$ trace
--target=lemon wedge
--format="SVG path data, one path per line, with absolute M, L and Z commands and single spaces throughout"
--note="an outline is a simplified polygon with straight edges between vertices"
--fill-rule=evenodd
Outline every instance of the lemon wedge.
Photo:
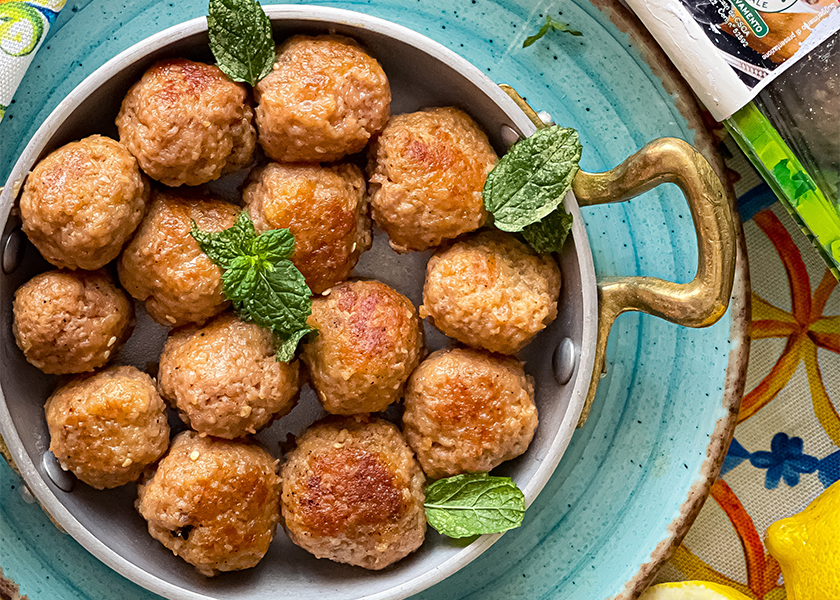
M 649 588 L 640 596 L 639 600 L 751 600 L 749 597 L 730 587 L 710 582 L 688 581 L 689 582 L 666 583 L 656 585 Z
M 788 600 L 819 600 L 840 599 L 840 480 L 829 487 L 800 513 L 776 522 L 768 528 L 766 542 L 768 550 L 781 566 Z

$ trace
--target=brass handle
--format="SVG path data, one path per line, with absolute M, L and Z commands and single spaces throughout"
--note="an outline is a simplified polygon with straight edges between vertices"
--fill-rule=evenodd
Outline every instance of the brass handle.
M 610 330 L 616 318 L 625 311 L 639 311 L 658 316 L 683 326 L 704 327 L 715 323 L 726 311 L 733 286 L 736 250 L 736 231 L 731 207 L 722 183 L 704 157 L 685 141 L 673 138 L 662 138 L 651 143 L 608 172 L 594 174 L 581 171 L 574 178 L 572 188 L 580 206 L 587 206 L 628 200 L 663 183 L 676 183 L 684 193 L 692 215 L 697 236 L 699 263 L 697 272 L 691 283 L 679 284 L 654 277 L 620 277 L 606 278 L 598 282 L 599 315 L 594 367 L 585 403 L 578 424 L 580 428 L 587 419 L 599 380 L 605 369 L 606 348 Z M 539 129 L 546 126 L 522 97 L 511 86 L 501 85 L 503 89 Z
M 680 284 L 653 277 L 620 277 L 606 278 L 598 282 L 599 314 L 595 363 L 585 403 L 578 423 L 581 427 L 587 419 L 598 382 L 605 368 L 606 348 L 610 330 L 617 316 L 627 311 L 639 311 L 655 315 L 683 326 L 704 327 L 717 322 L 726 311 L 733 286 L 736 251 L 736 233 L 733 215 L 723 184 L 704 157 L 686 142 L 673 138 L 662 138 L 651 143 L 610 171 L 596 174 L 580 171 L 573 181 L 573 190 L 581 207 L 627 200 L 666 182 L 677 184 L 685 195 L 694 222 L 698 245 L 698 271 L 691 282 Z

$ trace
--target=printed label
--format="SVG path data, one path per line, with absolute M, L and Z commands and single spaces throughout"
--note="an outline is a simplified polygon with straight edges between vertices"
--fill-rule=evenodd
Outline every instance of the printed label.
M 798 59 L 809 38 L 816 36 L 808 46 L 812 47 L 837 30 L 835 13 L 835 27 L 822 27 L 823 22 L 840 7 L 838 0 L 688 0 L 680 0 L 685 8 L 699 24 L 722 56 L 748 88 L 765 87 L 767 78 L 782 70 L 783 66 Z

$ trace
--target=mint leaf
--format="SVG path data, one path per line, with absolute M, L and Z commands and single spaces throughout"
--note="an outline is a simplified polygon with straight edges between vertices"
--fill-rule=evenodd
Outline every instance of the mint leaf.
M 484 207 L 494 216 L 494 225 L 502 231 L 517 232 L 549 215 L 560 205 L 578 170 L 582 151 L 577 132 L 573 129 L 559 126 L 551 126 L 539 130 L 530 137 L 518 142 L 501 158 L 487 177 L 483 190 Z
M 538 253 L 560 252 L 567 237 L 571 230 L 573 219 L 561 205 L 542 220 L 527 226 L 522 231 L 522 235 L 526 242 Z
M 275 45 L 273 40 L 270 21 L 259 3 L 254 0 L 209 0 L 209 7 L 207 19 L 210 47 L 220 69 L 234 81 L 246 82 L 253 86 L 261 79 L 270 73 L 275 57 Z
M 454 476 L 436 481 L 425 489 L 425 504 L 426 518 L 429 524 L 442 534 L 454 538 L 461 538 L 475 535 L 503 532 L 520 526 L 524 517 L 525 507 L 524 495 L 510 478 L 490 476 L 486 473 L 474 473 Z
M 575 36 L 582 36 L 583 34 L 579 31 L 570 28 L 568 24 L 555 19 L 549 15 L 546 15 L 546 21 L 537 33 L 525 39 L 523 43 L 523 48 L 530 46 L 543 37 L 551 30 L 569 34 Z
M 306 323 L 311 311 L 311 292 L 302 274 L 289 259 L 294 250 L 294 237 L 288 229 L 271 230 L 257 235 L 250 217 L 243 210 L 232 227 L 220 232 L 201 232 L 194 222 L 191 233 L 203 252 L 222 269 L 223 292 L 241 318 L 271 330 L 278 340 L 277 359 L 283 362 L 291 361 L 301 337 L 314 330 Z
M 311 313 L 311 292 L 299 270 L 289 260 L 281 260 L 274 262 L 257 260 L 252 266 L 248 278 L 253 272 L 253 280 L 246 278 L 240 286 L 232 290 L 242 317 L 283 335 L 289 335 L 307 327 L 307 319 Z
M 307 328 L 296 331 L 288 337 L 281 340 L 276 353 L 276 357 L 278 361 L 287 363 L 293 359 L 297 347 L 302 338 L 315 330 L 311 328 Z
M 253 241 L 256 237 L 255 229 L 251 220 L 245 212 L 241 212 L 233 226 L 220 232 L 203 232 L 199 230 L 195 221 L 192 222 L 191 235 L 197 242 L 201 250 L 210 257 L 212 261 L 224 269 L 228 268 L 231 261 L 243 255 L 250 253 Z

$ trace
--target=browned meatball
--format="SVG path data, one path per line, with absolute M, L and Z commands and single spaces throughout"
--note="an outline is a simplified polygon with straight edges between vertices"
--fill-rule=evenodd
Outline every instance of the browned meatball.
M 392 117 L 370 148 L 368 169 L 372 216 L 377 225 L 388 234 L 391 245 L 397 252 L 418 251 L 437 246 L 443 241 L 474 230 L 484 224 L 487 216 L 481 193 L 488 174 L 498 159 L 486 136 L 468 115 L 457 109 L 448 107 L 431 109 Z
M 73 472 L 77 478 L 97 489 L 112 488 L 137 480 L 143 470 L 162 456 L 169 445 L 169 432 L 164 403 L 158 394 L 151 378 L 133 367 L 122 366 L 110 368 L 96 374 L 77 377 L 51 395 L 45 405 L 46 419 L 50 434 L 50 449 L 65 470 Z
M 137 233 L 121 256 L 118 264 L 120 282 L 134 298 L 145 302 L 146 310 L 155 321 L 167 326 L 177 326 L 193 322 L 202 324 L 208 319 L 224 310 L 229 304 L 224 295 L 220 269 L 204 254 L 190 234 L 192 220 L 203 231 L 220 231 L 233 226 L 240 209 L 215 197 L 195 194 L 188 191 L 153 191 L 153 202 Z
M 438 251 L 429 261 L 424 289 L 424 303 L 420 308 L 421 318 L 430 317 L 442 332 L 470 346 L 506 354 L 515 354 L 536 335 L 556 318 L 560 283 L 560 270 L 551 255 L 540 255 L 511 235 L 496 231 L 485 231 Z
M 306 431 L 282 467 L 282 515 L 290 540 L 318 557 L 375 570 L 382 569 L 406 556 L 422 545 L 426 529 L 423 486 L 425 479 L 410 449 L 395 426 L 383 420 L 360 415 L 346 418 L 331 417 L 315 424 Z
M 136 160 L 121 143 L 106 137 L 94 135 L 58 148 L 37 164 L 26 180 L 20 202 L 22 229 L 40 252 L 50 263 L 62 268 L 96 270 L 116 258 L 143 218 L 149 194 L 148 182 L 141 173 Z
M 254 444 L 205 437 L 189 430 L 176 436 L 168 453 L 138 487 L 139 495 L 136 505 L 140 513 L 147 521 L 150 534 L 166 547 L 209 577 L 225 571 L 241 570 L 256 566 L 267 552 L 279 520 L 280 479 L 276 472 L 277 462 L 265 450 Z
M 277 345 L 272 333 L 252 323 L 247 323 L 232 314 L 225 314 L 215 318 L 204 327 L 189 326 L 172 331 L 160 359 L 158 377 L 160 394 L 178 408 L 184 421 L 199 433 L 230 439 L 252 434 L 290 411 L 299 396 L 299 365 L 296 360 L 290 364 L 278 362 L 275 357 Z
M 320 293 L 348 277 L 362 253 L 370 247 L 372 239 L 366 201 L 364 197 L 365 183 L 360 170 L 354 165 L 339 165 L 328 167 L 313 165 L 286 165 L 271 163 L 252 173 L 250 182 L 244 191 L 244 202 L 258 232 L 287 227 L 295 237 L 295 252 L 291 259 L 304 276 L 313 293 Z
M 308 324 L 319 331 L 303 348 L 302 359 L 309 368 L 311 382 L 326 410 L 334 414 L 351 414 L 381 411 L 400 398 L 406 381 L 419 362 L 424 347 L 422 328 L 414 306 L 407 298 L 384 284 L 376 281 L 354 281 L 335 285 L 327 296 L 313 298 L 312 312 Z
M 537 411 L 534 401 L 534 389 L 532 379 L 526 376 L 521 362 L 515 359 L 478 350 L 458 349 L 438 351 L 429 356 L 412 374 L 405 393 L 404 434 L 428 477 L 436 479 L 467 472 L 489 471 L 500 464 L 525 452 L 533 437 L 537 422 Z
M 198 185 L 243 168 L 251 162 L 256 142 L 256 133 L 252 123 L 253 111 L 247 102 L 248 93 L 245 85 L 233 82 L 216 66 L 183 59 L 167 59 L 154 64 L 128 91 L 116 120 L 120 139 L 138 160 L 143 170 L 151 177 L 169 186 Z
M 362 150 L 371 136 L 382 129 L 389 117 L 391 96 L 387 77 L 378 62 L 363 51 L 355 41 L 346 37 L 325 35 L 316 37 L 294 36 L 277 49 L 276 61 L 270 74 L 258 83 L 254 90 L 257 99 L 256 118 L 260 143 L 268 156 L 279 162 L 329 162 Z
M 104 272 L 67 271 L 55 270 L 38 275 L 16 290 L 13 308 L 13 332 L 18 345 L 29 362 L 46 373 L 55 374 L 70 374 L 91 371 L 106 364 L 132 332 L 134 325 L 134 307 L 128 295 L 114 284 L 113 280 Z

